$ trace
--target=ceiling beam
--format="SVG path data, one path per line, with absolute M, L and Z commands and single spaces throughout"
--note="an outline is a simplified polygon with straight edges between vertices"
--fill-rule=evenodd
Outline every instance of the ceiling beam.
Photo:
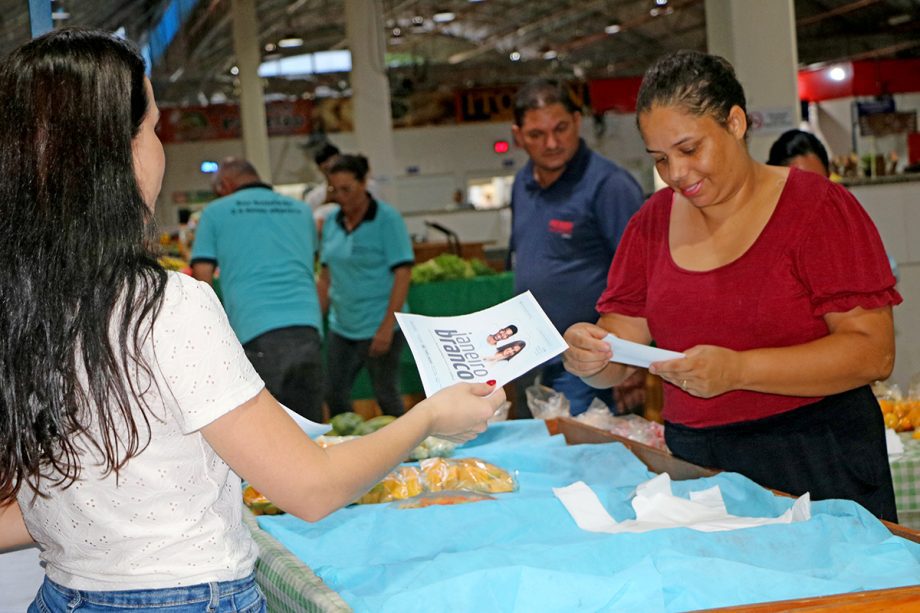
M 848 4 L 838 6 L 832 9 L 807 17 L 796 20 L 796 27 L 799 28 L 809 26 L 829 18 L 839 16 L 857 10 L 876 4 L 882 0 L 857 0 Z
M 645 12 L 641 16 L 622 23 L 619 33 L 613 34 L 608 34 L 601 28 L 600 32 L 595 33 L 574 39 L 560 46 L 558 50 L 561 53 L 569 53 L 597 43 L 605 40 L 611 36 L 619 36 L 622 32 L 636 29 L 656 19 L 665 19 L 671 15 L 654 16 L 649 12 Z M 674 12 L 684 9 L 692 7 L 703 2 L 703 0 L 676 0 L 668 5 Z
M 541 18 L 502 32 L 496 33 L 477 43 L 477 46 L 472 49 L 452 55 L 448 58 L 448 62 L 453 65 L 458 64 L 493 50 L 502 43 L 510 39 L 517 41 L 533 32 L 541 30 L 548 26 L 555 25 L 567 17 L 588 12 L 607 4 L 602 0 L 597 0 L 593 2 L 581 4 L 546 14 Z

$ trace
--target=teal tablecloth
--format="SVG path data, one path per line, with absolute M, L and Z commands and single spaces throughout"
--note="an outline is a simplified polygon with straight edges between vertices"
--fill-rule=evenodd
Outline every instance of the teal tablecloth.
M 619 521 L 635 516 L 628 501 L 637 484 L 653 476 L 626 448 L 617 443 L 567 446 L 561 436 L 549 436 L 542 421 L 517 420 L 493 424 L 480 438 L 457 449 L 456 456 L 479 457 L 516 473 L 519 491 L 495 495 L 496 500 L 454 506 L 401 510 L 387 504 L 351 506 L 310 524 L 291 516 L 258 517 L 259 526 L 278 540 L 356 611 L 571 611 L 575 610 L 680 611 L 916 585 L 920 579 L 920 545 L 892 535 L 883 524 L 854 502 L 839 500 L 813 502 L 811 520 L 714 533 L 675 527 L 638 534 L 600 534 L 580 530 L 550 489 L 581 480 L 590 485 L 610 514 Z M 792 498 L 777 496 L 736 473 L 722 473 L 710 478 L 673 482 L 674 493 L 683 496 L 718 484 L 730 514 L 761 517 L 778 516 L 792 504 Z

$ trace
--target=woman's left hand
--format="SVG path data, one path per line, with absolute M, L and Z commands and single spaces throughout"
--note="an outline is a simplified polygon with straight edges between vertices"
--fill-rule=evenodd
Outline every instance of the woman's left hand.
M 372 357 L 377 357 L 386 354 L 389 350 L 391 346 L 394 333 L 392 326 L 388 326 L 384 328 L 378 329 L 373 338 L 369 350 L 369 355 Z
M 707 345 L 698 345 L 684 352 L 687 357 L 652 363 L 649 368 L 650 373 L 660 376 L 666 381 L 680 388 L 687 393 L 702 398 L 710 398 L 739 388 L 737 383 L 740 366 L 740 353 L 726 348 Z

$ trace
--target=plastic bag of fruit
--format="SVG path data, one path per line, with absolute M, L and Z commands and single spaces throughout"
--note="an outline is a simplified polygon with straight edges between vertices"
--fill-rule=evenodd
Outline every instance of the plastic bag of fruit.
M 246 485 L 243 489 L 242 494 L 244 504 L 251 510 L 254 515 L 275 515 L 285 513 L 263 495 L 250 485 Z
M 390 473 L 356 501 L 357 504 L 374 504 L 406 499 L 419 495 L 424 491 L 420 470 L 414 466 L 399 466 Z
M 449 457 L 453 454 L 457 444 L 434 436 L 429 436 L 410 452 L 409 460 L 421 460 L 436 457 Z
M 488 500 L 496 500 L 493 496 L 486 494 L 464 491 L 444 491 L 442 492 L 428 492 L 407 500 L 393 502 L 391 506 L 398 509 L 411 509 L 424 508 L 432 506 L 448 506 Z
M 911 382 L 908 398 L 904 398 L 898 385 L 884 382 L 876 382 L 871 386 L 882 411 L 885 427 L 898 432 L 920 429 L 920 386 L 920 376 L 915 375 Z
M 663 450 L 667 449 L 664 439 L 664 427 L 660 424 L 646 419 L 638 415 L 628 414 L 619 416 L 612 414 L 603 402 L 595 399 L 586 412 L 575 417 L 575 419 L 591 426 L 609 431 L 617 435 Z
M 476 458 L 447 459 L 441 458 L 433 458 L 420 461 L 420 467 L 426 490 L 433 492 L 454 490 L 487 493 L 498 493 L 515 491 L 518 483 L 511 473 L 495 465 Z

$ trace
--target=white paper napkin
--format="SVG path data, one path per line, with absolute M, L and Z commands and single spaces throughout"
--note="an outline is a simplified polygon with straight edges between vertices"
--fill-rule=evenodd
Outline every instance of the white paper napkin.
M 774 524 L 788 523 L 810 519 L 810 495 L 806 493 L 795 501 L 792 507 L 780 516 L 764 518 L 728 515 L 718 486 L 697 492 L 692 492 L 690 500 L 672 495 L 670 477 L 664 473 L 638 486 L 632 503 L 637 519 L 617 522 L 609 515 L 593 490 L 583 482 L 579 481 L 563 488 L 554 488 L 553 492 L 562 503 L 580 528 L 586 531 L 608 533 L 639 533 L 657 529 L 683 527 L 706 532 L 725 531 Z
M 610 361 L 646 368 L 653 362 L 686 357 L 685 354 L 644 345 L 622 339 L 612 334 L 608 334 L 604 339 L 610 347 L 613 355 Z

